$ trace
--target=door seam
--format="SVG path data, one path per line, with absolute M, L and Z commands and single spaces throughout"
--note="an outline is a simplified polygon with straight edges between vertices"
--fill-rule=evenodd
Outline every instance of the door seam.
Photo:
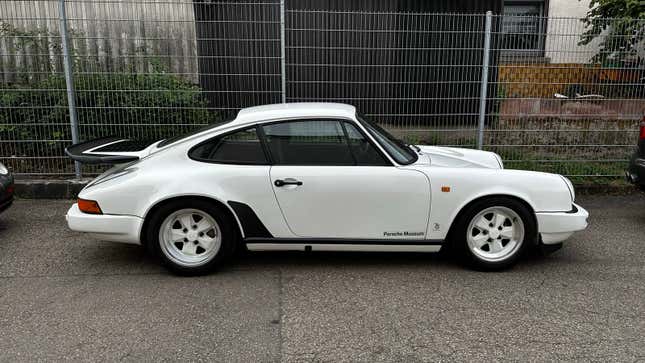
M 297 237 L 301 237 L 294 232 L 289 224 L 287 219 L 285 215 L 276 193 L 275 187 L 272 181 L 272 170 L 274 166 L 270 165 L 268 177 L 268 181 L 274 196 L 277 205 L 279 209 L 284 222 L 287 227 L 287 229 L 291 232 L 293 236 Z

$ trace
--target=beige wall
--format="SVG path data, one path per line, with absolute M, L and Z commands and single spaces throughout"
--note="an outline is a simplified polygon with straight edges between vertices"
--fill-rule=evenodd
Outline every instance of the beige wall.
M 587 63 L 596 52 L 598 48 L 598 39 L 590 44 L 585 46 L 579 46 L 578 43 L 580 39 L 578 35 L 584 32 L 584 24 L 579 20 L 586 15 L 589 8 L 590 0 L 550 0 L 548 12 L 549 19 L 547 25 L 547 35 L 545 45 L 545 55 L 553 63 Z
M 549 0 L 549 8 L 548 15 L 555 17 L 574 17 L 581 18 L 585 16 L 589 8 L 590 0 Z

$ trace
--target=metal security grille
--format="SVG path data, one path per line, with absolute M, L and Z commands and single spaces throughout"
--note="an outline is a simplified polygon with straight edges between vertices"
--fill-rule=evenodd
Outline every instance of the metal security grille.
M 303 11 L 288 11 L 286 34 L 287 101 L 331 101 L 353 104 L 361 111 L 410 141 L 419 141 L 474 147 L 477 127 L 482 71 L 484 15 L 452 15 L 408 13 Z
M 598 180 L 598 177 L 621 176 L 626 166 L 626 159 L 633 151 L 638 137 L 636 133 L 639 122 L 645 113 L 645 44 L 643 40 L 645 20 L 599 19 L 608 27 L 588 44 L 584 44 L 586 26 L 580 19 L 521 16 L 492 16 L 491 54 L 498 54 L 499 60 L 490 66 L 496 76 L 488 80 L 495 92 L 487 97 L 495 106 L 486 114 L 484 148 L 497 152 L 504 158 L 507 167 L 554 172 L 576 177 L 576 181 Z M 605 183 L 608 178 L 599 178 Z
M 637 125 L 645 112 L 644 20 L 605 19 L 596 23 L 607 27 L 589 28 L 579 19 L 519 15 L 449 14 L 391 11 L 303 10 L 280 0 L 217 1 L 213 0 L 52 0 L 10 1 L 0 1 L 0 159 L 19 175 L 69 176 L 97 174 L 102 167 L 77 168 L 64 155 L 64 147 L 76 141 L 113 135 L 142 140 L 158 140 L 230 117 L 240 108 L 267 103 L 325 101 L 350 103 L 408 142 L 487 149 L 502 154 L 508 167 L 556 172 L 571 176 L 577 181 L 606 181 L 620 175 L 637 139 Z

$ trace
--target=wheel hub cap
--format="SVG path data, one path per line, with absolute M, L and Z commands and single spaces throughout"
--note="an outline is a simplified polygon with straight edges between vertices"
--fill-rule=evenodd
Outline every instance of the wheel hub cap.
M 221 245 L 221 231 L 217 222 L 208 214 L 202 211 L 194 209 L 183 209 L 170 214 L 164 221 L 161 226 L 159 233 L 159 241 L 162 252 L 171 260 L 175 263 L 182 266 L 191 267 L 199 266 L 207 263 L 217 255 Z
M 518 214 L 509 208 L 499 206 L 485 209 L 476 215 L 471 221 L 468 227 L 467 234 L 467 239 L 468 247 L 474 255 L 483 260 L 490 262 L 498 262 L 510 257 L 515 254 L 523 242 L 524 236 L 524 226 L 522 221 Z

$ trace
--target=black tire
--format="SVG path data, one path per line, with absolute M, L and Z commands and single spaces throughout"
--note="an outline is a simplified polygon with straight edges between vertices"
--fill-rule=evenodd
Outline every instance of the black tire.
M 227 210 L 213 203 L 201 199 L 189 200 L 184 199 L 168 202 L 155 211 L 150 217 L 146 234 L 146 238 L 147 244 L 152 253 L 162 261 L 163 265 L 176 274 L 184 276 L 193 276 L 206 274 L 213 271 L 233 255 L 235 248 L 239 240 L 239 235 L 234 221 Z M 162 249 L 160 238 L 160 229 L 165 219 L 173 213 L 183 209 L 194 209 L 202 212 L 210 216 L 216 221 L 219 227 L 221 235 L 221 244 L 219 249 L 213 257 L 201 264 L 194 266 L 184 266 L 177 263 L 167 256 Z
M 476 201 L 465 209 L 459 216 L 451 231 L 452 248 L 457 254 L 466 264 L 475 269 L 485 271 L 496 271 L 511 268 L 526 251 L 537 244 L 537 230 L 536 221 L 533 212 L 523 203 L 514 198 L 504 197 L 491 197 Z M 521 220 L 524 227 L 524 237 L 517 248 L 510 254 L 501 260 L 495 261 L 488 261 L 481 258 L 472 251 L 468 244 L 467 237 L 467 233 L 473 233 L 467 230 L 471 222 L 480 212 L 493 207 L 502 207 L 507 208 L 515 212 Z
M 554 253 L 558 251 L 563 248 L 563 242 L 555 244 L 547 245 L 540 243 L 539 246 L 539 251 L 542 257 L 543 256 L 547 256 Z

